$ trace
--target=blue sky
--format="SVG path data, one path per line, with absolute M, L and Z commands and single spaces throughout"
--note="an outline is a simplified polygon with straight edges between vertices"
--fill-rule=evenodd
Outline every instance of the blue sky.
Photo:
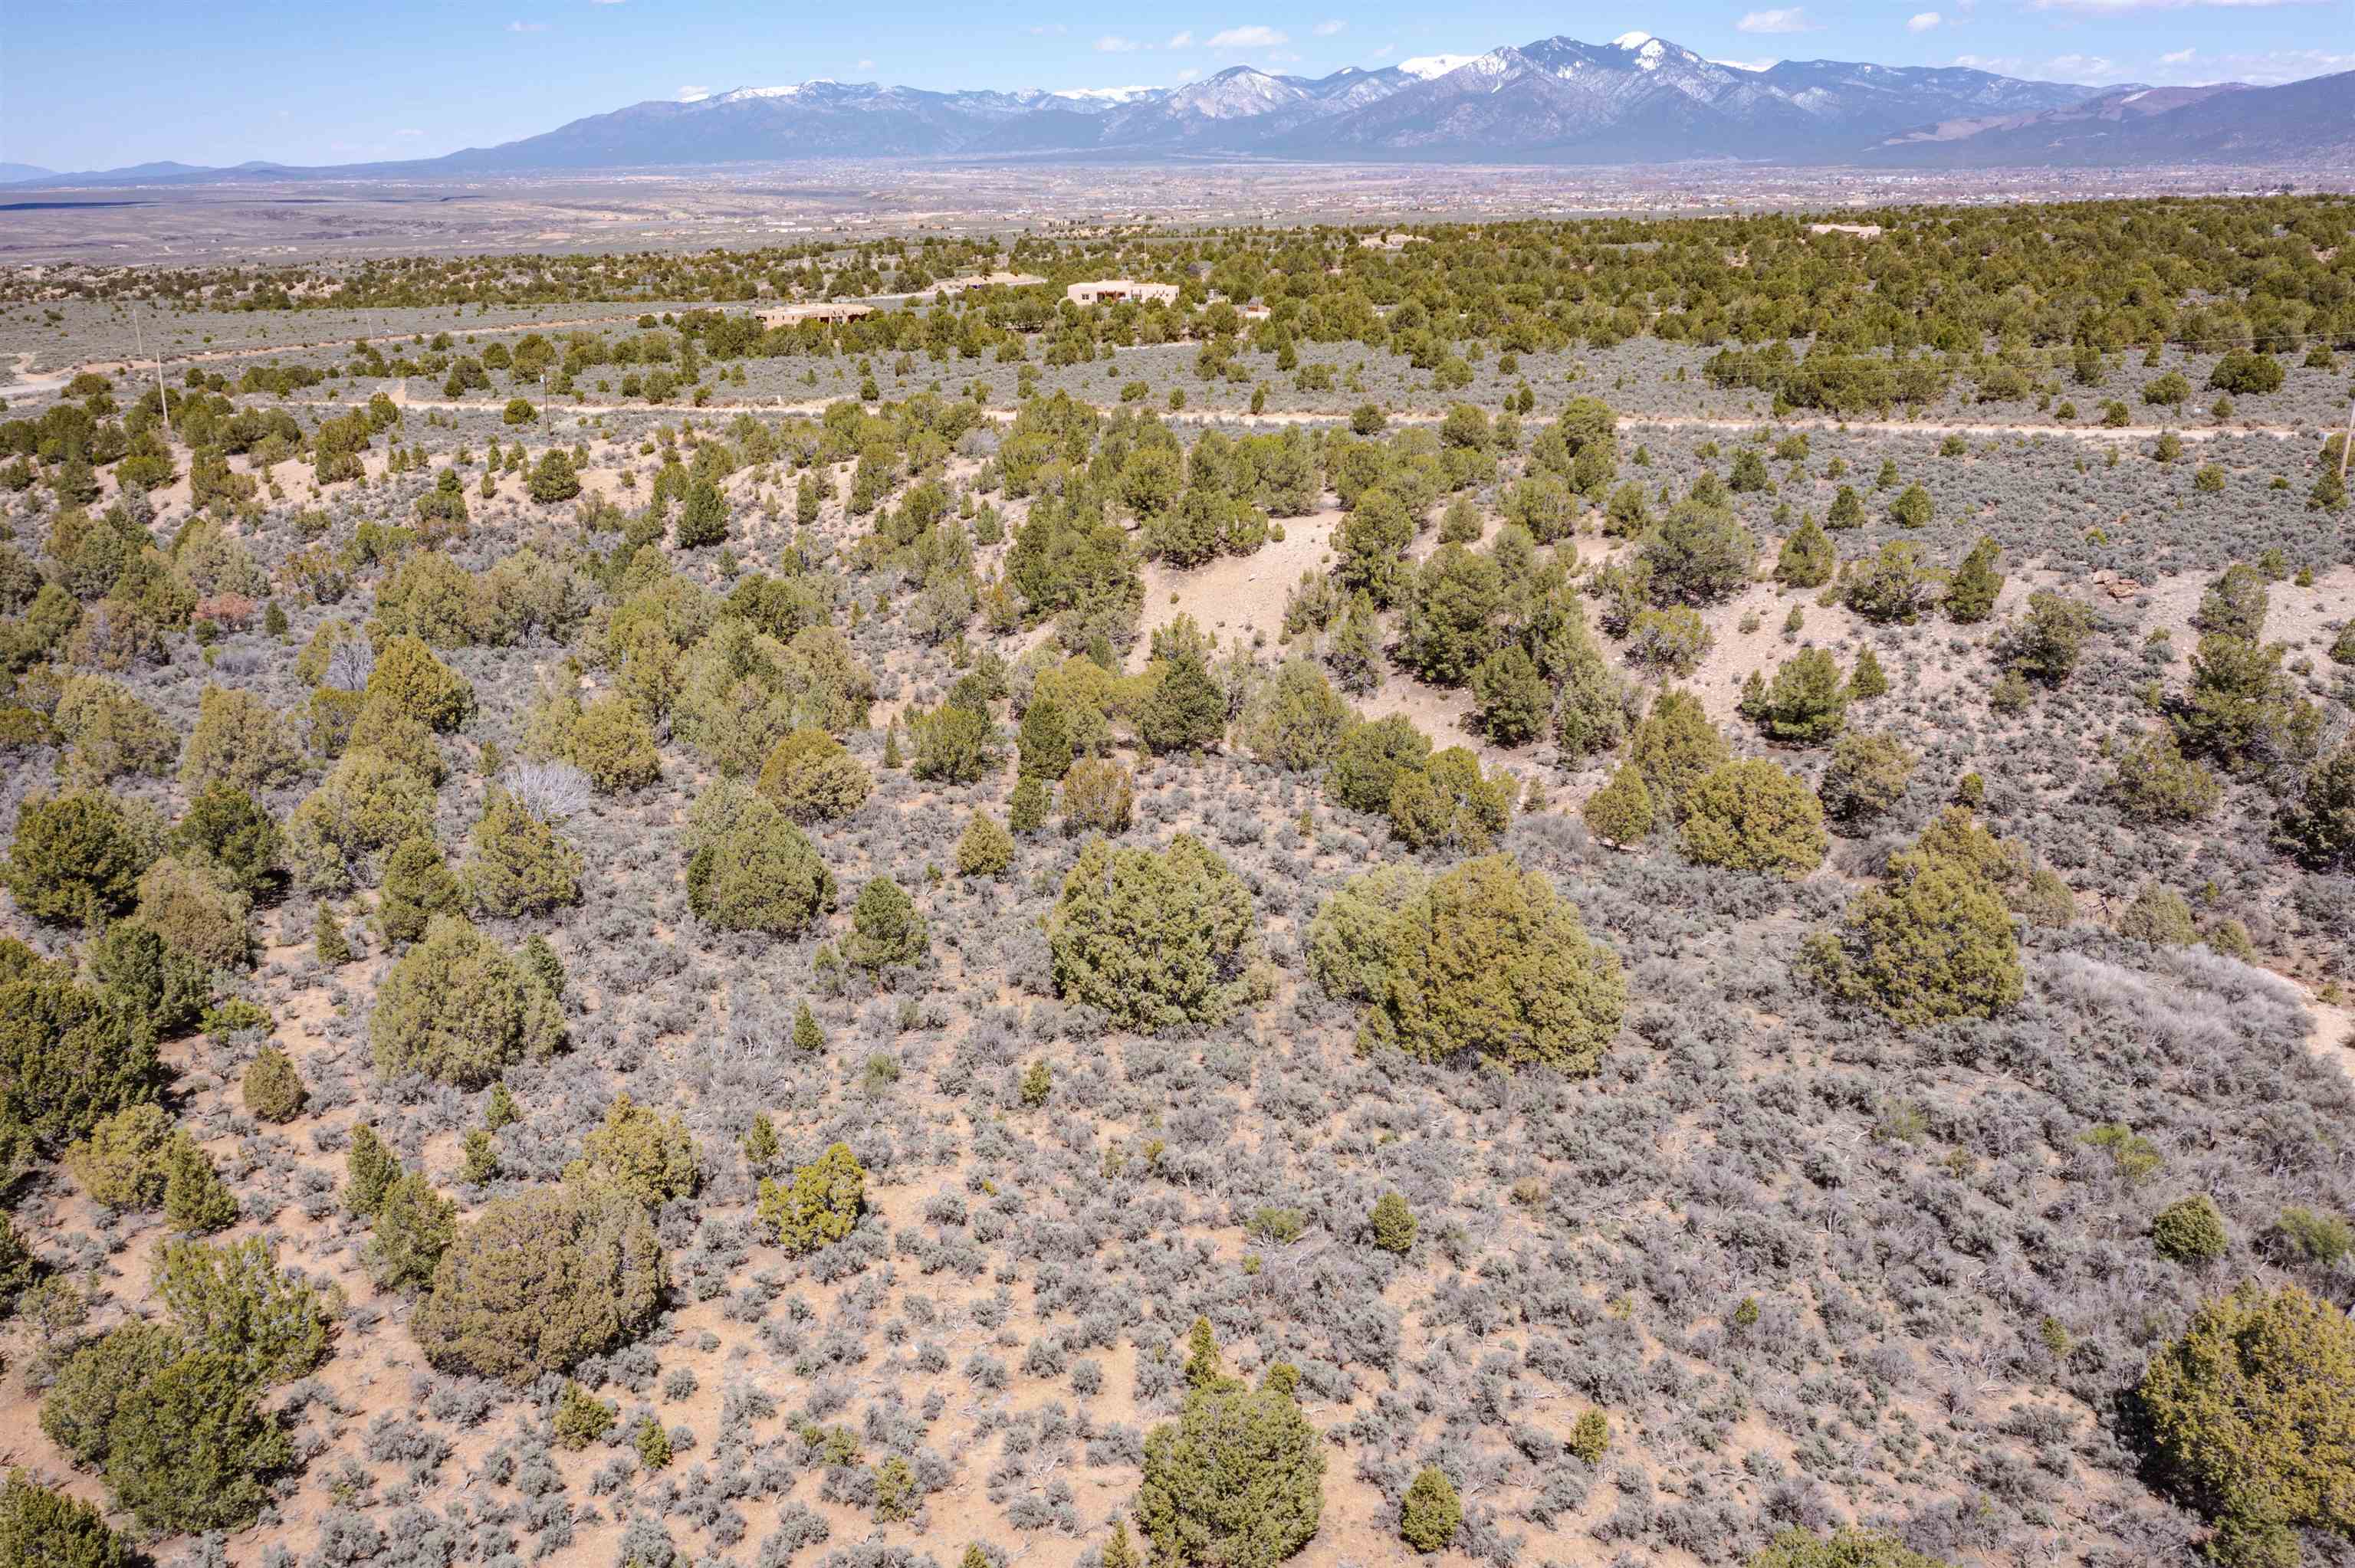
M 1437 53 L 1471 53 L 1560 33 L 1597 42 L 1639 28 L 1727 61 L 1827 58 L 1902 64 L 1971 64 L 2010 74 L 2088 82 L 2282 80 L 2355 68 L 2355 0 L 1903 0 L 1883 5 L 1706 4 L 1697 0 L 1637 0 L 1623 12 L 1469 0 L 1321 0 L 1305 11 L 1246 0 L 1149 8 L 1054 4 L 746 5 L 727 0 L 382 0 L 347 7 L 276 0 L 152 0 L 130 8 L 81 0 L 18 0 L 0 50 L 0 159 L 74 171 L 163 158 L 222 164 L 254 157 L 305 164 L 427 156 L 536 133 L 571 119 L 649 99 L 826 77 L 928 87 L 1071 88 L 1175 83 L 1240 63 L 1307 75 Z

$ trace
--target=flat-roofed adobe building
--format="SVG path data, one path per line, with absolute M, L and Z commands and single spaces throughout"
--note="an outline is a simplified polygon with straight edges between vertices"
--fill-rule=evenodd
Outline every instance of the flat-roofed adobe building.
M 768 327 L 793 326 L 814 322 L 838 323 L 860 318 L 874 313 L 874 306 L 852 302 L 812 302 L 762 309 L 753 313 Z
M 1125 301 L 1175 304 L 1179 295 L 1178 286 L 1172 284 L 1142 282 L 1127 280 L 1105 280 L 1096 281 L 1071 284 L 1067 290 L 1067 299 L 1075 304 L 1114 303 Z

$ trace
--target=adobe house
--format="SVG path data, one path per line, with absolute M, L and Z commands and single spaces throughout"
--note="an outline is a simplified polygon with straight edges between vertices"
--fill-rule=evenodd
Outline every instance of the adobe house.
M 760 310 L 754 313 L 766 327 L 793 326 L 813 322 L 840 323 L 873 313 L 874 306 L 850 302 L 812 302 Z
M 1114 303 L 1127 300 L 1168 305 L 1176 303 L 1179 293 L 1178 286 L 1173 284 L 1140 282 L 1128 280 L 1108 280 L 1070 285 L 1066 298 L 1076 304 Z

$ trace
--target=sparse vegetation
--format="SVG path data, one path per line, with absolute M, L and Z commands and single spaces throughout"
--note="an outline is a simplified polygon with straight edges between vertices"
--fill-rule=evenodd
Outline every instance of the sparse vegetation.
M 2304 193 L 1840 212 L 1874 238 L 1780 213 L 1404 225 L 1412 239 L 1242 224 L 792 231 L 766 247 L 16 269 L 0 281 L 0 346 L 27 355 L 0 420 L 0 1402 L 27 1412 L 0 1520 L 63 1562 L 510 1563 L 1202 1563 L 1357 1558 L 1913 1568 L 2021 1561 L 2286 1563 L 2345 1551 L 2343 1303 L 2355 1206 L 2345 1159 L 2355 630 L 2333 432 L 2345 409 L 2347 201 Z M 1174 302 L 1068 302 L 1068 282 L 1127 274 L 1172 285 Z M 166 373 L 46 369 L 123 359 L 133 310 Z M 760 312 L 883 295 L 868 314 L 779 324 Z

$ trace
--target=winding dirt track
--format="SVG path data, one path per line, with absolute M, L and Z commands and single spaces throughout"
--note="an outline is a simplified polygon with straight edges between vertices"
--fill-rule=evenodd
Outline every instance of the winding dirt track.
M 1694 429 L 1745 433 L 1770 425 L 1776 429 L 1836 431 L 1865 434 L 2056 436 L 2102 443 L 2155 438 L 2158 429 L 2148 427 L 2115 429 L 2051 424 L 1839 419 L 1817 418 L 1750 418 L 1621 412 L 1615 420 L 1620 428 Z M 688 415 L 752 414 L 817 417 L 837 399 L 792 401 L 779 400 L 693 403 L 542 403 L 541 409 L 557 413 L 673 412 Z M 1350 409 L 1263 412 L 1191 410 L 1156 411 L 1168 423 L 1238 425 L 1258 428 L 1347 423 Z M 2286 425 L 2237 424 L 2228 428 L 2182 429 L 2175 431 L 2188 444 L 2232 435 L 2267 436 L 2285 440 L 2314 433 L 2310 430 Z M 412 397 L 397 387 L 392 399 L 401 407 L 449 410 L 492 410 L 504 408 L 504 400 Z M 1436 425 L 1444 418 L 1444 410 L 1420 409 L 1385 414 L 1388 424 Z M 1089 406 L 1107 414 L 1139 406 L 1091 400 Z M 1011 422 L 1012 409 L 990 408 L 986 415 L 996 422 Z

